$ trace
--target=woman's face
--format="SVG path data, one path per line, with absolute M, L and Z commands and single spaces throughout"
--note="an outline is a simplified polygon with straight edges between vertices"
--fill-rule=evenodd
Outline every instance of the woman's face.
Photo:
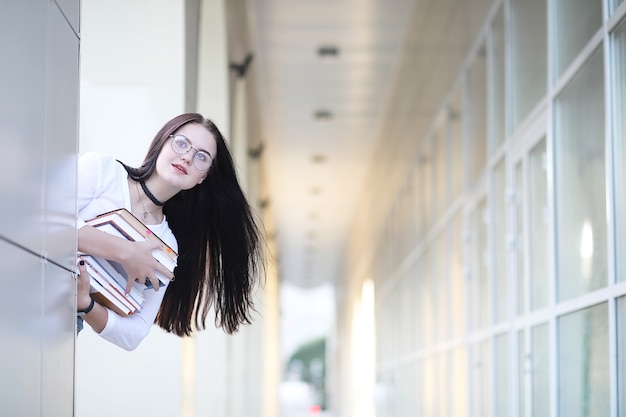
M 190 189 L 204 180 L 209 172 L 206 168 L 208 154 L 210 160 L 216 157 L 217 144 L 215 139 L 208 129 L 197 123 L 188 123 L 180 128 L 173 134 L 174 138 L 170 137 L 165 142 L 157 159 L 156 166 L 156 174 L 173 187 L 182 190 Z

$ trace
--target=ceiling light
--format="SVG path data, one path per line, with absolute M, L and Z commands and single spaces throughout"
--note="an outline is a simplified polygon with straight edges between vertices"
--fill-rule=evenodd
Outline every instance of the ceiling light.
M 332 119 L 333 115 L 330 111 L 326 110 L 318 110 L 314 112 L 314 117 L 316 120 L 321 122 L 328 121 Z
M 325 58 L 326 57 L 337 57 L 339 53 L 339 51 L 337 47 L 332 45 L 323 45 L 319 47 L 318 48 L 317 53 L 319 57 Z

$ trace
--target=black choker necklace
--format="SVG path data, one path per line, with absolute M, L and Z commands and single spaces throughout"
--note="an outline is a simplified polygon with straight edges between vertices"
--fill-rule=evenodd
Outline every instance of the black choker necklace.
M 160 207 L 164 205 L 164 203 L 159 201 L 150 191 L 147 187 L 144 181 L 139 182 L 144 192 L 148 197 L 155 205 L 160 206 Z

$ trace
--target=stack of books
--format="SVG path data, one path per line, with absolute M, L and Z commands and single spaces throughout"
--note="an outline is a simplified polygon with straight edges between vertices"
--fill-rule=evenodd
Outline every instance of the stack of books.
M 121 316 L 127 316 L 140 310 L 144 300 L 142 291 L 147 288 L 152 289 L 152 285 L 149 280 L 144 284 L 135 283 L 129 295 L 125 294 L 128 277 L 121 264 L 104 258 L 83 253 L 79 253 L 79 259 L 84 260 L 90 276 L 91 294 L 95 301 L 107 307 Z M 153 256 L 172 273 L 176 265 L 177 253 L 157 236 L 135 216 L 127 210 L 123 208 L 101 214 L 85 223 L 107 233 L 133 241 L 143 241 L 148 240 L 158 242 L 161 247 L 153 251 Z M 161 286 L 165 286 L 169 280 L 167 277 L 155 270 L 155 275 L 159 280 Z

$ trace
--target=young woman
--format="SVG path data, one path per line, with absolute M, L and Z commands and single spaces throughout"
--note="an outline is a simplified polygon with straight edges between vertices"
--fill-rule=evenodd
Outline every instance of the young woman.
M 139 168 L 131 168 L 108 156 L 91 153 L 79 158 L 78 221 L 78 251 L 120 262 L 130 277 L 141 283 L 151 281 L 155 290 L 145 290 L 143 308 L 134 314 L 122 317 L 93 301 L 89 294 L 89 278 L 84 265 L 79 266 L 77 305 L 83 319 L 103 338 L 127 350 L 135 349 L 155 323 L 168 332 L 183 337 L 206 327 L 205 322 L 211 308 L 215 311 L 215 325 L 233 334 L 241 324 L 251 323 L 253 296 L 257 281 L 264 269 L 262 239 L 248 203 L 238 183 L 232 159 L 224 139 L 214 123 L 195 112 L 178 116 L 167 122 L 153 139 L 143 163 Z M 131 212 L 179 254 L 174 276 L 153 258 L 151 253 L 158 245 L 146 242 L 131 242 L 85 225 L 85 221 L 105 212 L 124 207 Z M 159 288 L 156 269 L 171 279 L 167 286 Z M 133 281 L 127 287 L 128 293 Z

